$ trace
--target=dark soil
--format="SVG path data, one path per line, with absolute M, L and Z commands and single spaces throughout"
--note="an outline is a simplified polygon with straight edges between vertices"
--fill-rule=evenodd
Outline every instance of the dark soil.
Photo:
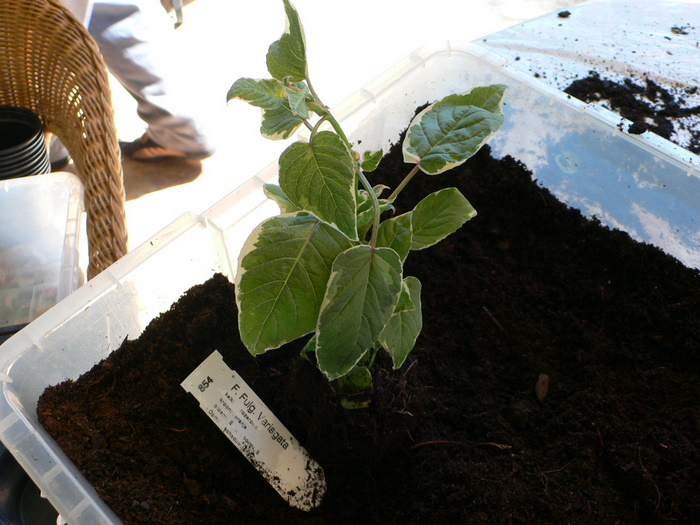
M 392 371 L 384 358 L 375 367 L 376 394 L 369 410 L 344 411 L 314 365 L 296 355 L 300 347 L 277 350 L 253 360 L 237 342 L 233 288 L 221 275 L 189 291 L 173 308 L 154 321 L 138 340 L 127 342 L 108 359 L 78 381 L 47 390 L 39 405 L 41 421 L 109 505 L 129 524 L 329 523 L 610 524 L 700 523 L 700 275 L 657 250 L 584 218 L 532 182 L 526 169 L 510 158 L 494 160 L 486 147 L 459 172 L 421 179 L 408 189 L 422 194 L 446 185 L 458 185 L 480 214 L 444 242 L 409 257 L 406 273 L 423 281 L 424 330 L 402 370 Z M 329 489 L 320 507 L 309 513 L 292 510 L 265 482 L 181 388 L 180 383 L 216 347 L 325 469 Z M 395 186 L 399 176 L 390 160 L 371 180 Z M 407 209 L 419 198 L 406 194 L 402 206 Z
M 700 154 L 700 107 L 687 104 L 683 96 L 671 89 L 663 87 L 648 78 L 638 83 L 628 78 L 618 82 L 601 77 L 598 72 L 591 71 L 588 77 L 576 80 L 564 89 L 565 92 L 585 102 L 601 103 L 624 118 L 632 122 L 627 131 L 633 134 L 639 134 L 650 131 L 687 149 L 696 154 Z M 695 87 L 685 95 L 693 95 L 698 91 Z M 682 141 L 678 139 L 680 133 L 687 137 Z

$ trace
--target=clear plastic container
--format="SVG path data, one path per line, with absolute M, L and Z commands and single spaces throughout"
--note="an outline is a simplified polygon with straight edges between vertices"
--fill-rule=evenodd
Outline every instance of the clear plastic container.
M 83 206 L 83 185 L 77 177 L 70 173 L 53 173 L 0 181 L 0 342 L 23 326 L 35 319 L 79 287 L 83 279 L 78 256 Z
M 508 84 L 505 125 L 490 142 L 497 156 L 510 154 L 526 163 L 539 181 L 569 203 L 614 226 L 622 227 L 637 237 L 657 244 L 693 266 L 699 266 L 700 212 L 700 178 L 696 167 L 679 157 L 670 143 L 649 141 L 618 130 L 619 118 L 575 101 L 509 67 L 504 59 L 470 43 L 456 47 L 419 50 L 338 107 L 336 115 L 343 120 L 352 140 L 361 140 L 362 148 L 388 147 L 408 124 L 416 107 L 452 92 L 468 91 L 472 86 L 499 83 Z M 74 380 L 115 349 L 127 338 L 137 338 L 149 321 L 176 301 L 187 289 L 220 271 L 232 278 L 241 245 L 255 224 L 276 212 L 276 207 L 264 198 L 261 184 L 276 180 L 276 167 L 272 165 L 200 215 L 186 214 L 92 280 L 6 342 L 0 360 L 0 438 L 66 520 L 73 525 L 120 523 L 36 420 L 36 402 L 46 387 L 70 378 Z

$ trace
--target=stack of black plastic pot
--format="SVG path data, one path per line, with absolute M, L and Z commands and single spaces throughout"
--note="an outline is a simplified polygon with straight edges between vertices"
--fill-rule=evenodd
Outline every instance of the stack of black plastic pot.
M 43 174 L 51 172 L 48 150 L 41 121 L 32 111 L 14 106 L 0 106 L 0 180 Z M 0 525 L 56 525 L 57 514 L 48 501 L 41 497 L 38 489 L 4 446 L 0 443 Z M 0 332 L 0 345 L 6 337 Z

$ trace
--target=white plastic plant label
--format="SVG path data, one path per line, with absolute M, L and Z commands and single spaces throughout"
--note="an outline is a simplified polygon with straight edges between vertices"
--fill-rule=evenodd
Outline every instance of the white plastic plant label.
M 291 506 L 307 511 L 319 506 L 326 489 L 325 475 L 322 467 L 311 458 L 307 452 L 237 373 L 226 365 L 219 351 L 215 351 L 203 362 L 180 385 L 196 397 L 201 407 L 250 462 Z

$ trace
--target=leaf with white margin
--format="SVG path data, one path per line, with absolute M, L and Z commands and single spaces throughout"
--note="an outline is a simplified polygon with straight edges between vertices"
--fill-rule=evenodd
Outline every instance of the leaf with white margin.
M 412 310 L 416 307 L 411 298 L 408 286 L 405 279 L 402 283 L 402 288 L 399 301 L 394 311 L 394 314 L 401 313 L 399 312 Z
M 502 84 L 496 84 L 494 85 L 474 88 L 472 91 L 463 96 L 463 103 L 470 104 L 484 109 L 493 113 L 502 113 L 502 109 L 504 101 L 504 94 L 508 87 Z
M 310 142 L 296 142 L 286 149 L 279 158 L 279 178 L 280 186 L 291 202 L 300 208 L 309 211 L 324 221 L 336 227 L 352 240 L 358 240 L 354 167 L 350 152 L 340 137 L 333 132 L 323 131 L 312 136 Z
M 273 79 L 267 79 L 259 80 L 248 78 L 240 78 L 232 85 L 227 94 L 227 101 L 237 98 L 243 100 L 256 107 L 267 109 L 275 109 L 285 102 L 287 98 L 283 84 L 277 80 Z
M 315 330 L 318 316 L 324 297 L 333 262 L 339 254 L 351 247 L 351 242 L 339 231 L 305 211 L 273 217 L 264 221 L 251 233 L 240 254 L 236 279 L 236 299 L 239 310 L 239 324 L 241 340 L 254 356 L 296 339 Z
M 279 207 L 282 213 L 287 213 L 299 211 L 301 209 L 293 204 L 279 186 L 275 184 L 267 183 L 263 185 L 263 191 L 266 197 L 275 202 Z
M 358 224 L 358 235 L 360 239 L 364 239 L 374 223 L 375 211 L 370 201 L 369 206 L 364 207 L 358 214 L 357 218 Z M 385 199 L 379 199 L 380 215 L 387 211 L 393 211 L 394 208 L 393 204 Z
M 466 222 L 475 216 L 477 212 L 457 188 L 451 187 L 431 193 L 420 201 L 411 213 L 411 227 L 412 233 L 411 250 L 417 250 L 424 249 L 437 243 L 458 229 Z
M 361 166 L 363 171 L 367 172 L 371 172 L 375 170 L 378 166 L 382 159 L 384 154 L 383 150 L 379 150 L 375 151 L 367 151 L 363 153 Z
M 284 82 L 284 89 L 290 105 L 290 108 L 294 114 L 303 119 L 307 119 L 309 116 L 309 111 L 307 106 L 306 99 L 310 93 L 308 86 L 304 82 L 292 83 Z
M 288 78 L 293 82 L 299 82 L 307 78 L 307 61 L 305 49 L 305 40 L 303 28 L 298 13 L 289 0 L 283 0 L 286 14 L 286 26 L 283 35 L 269 47 L 266 59 L 268 71 L 276 79 L 281 81 Z
M 412 247 L 412 230 L 411 221 L 412 211 L 398 216 L 387 219 L 381 222 L 378 233 L 377 242 L 377 246 L 383 246 L 392 248 L 398 253 L 403 263 Z
M 444 172 L 464 162 L 476 153 L 480 148 L 504 122 L 502 110 L 503 96 L 506 88 L 503 84 L 476 88 L 466 94 L 458 94 L 450 95 L 426 108 L 414 118 L 402 146 L 404 162 L 418 164 L 423 172 L 434 175 Z
M 369 193 L 364 189 L 360 189 L 358 192 L 358 198 L 357 211 L 358 215 L 362 214 L 373 208 L 373 201 L 370 197 Z M 373 188 L 373 192 L 379 201 L 381 206 L 382 202 L 387 203 L 386 199 L 379 199 L 380 195 L 388 188 L 388 186 L 382 185 L 375 185 Z
M 415 308 L 411 310 L 404 310 L 392 316 L 380 336 L 379 341 L 391 356 L 395 370 L 400 368 L 415 345 L 416 340 L 422 329 L 422 309 L 420 297 L 421 293 L 421 282 L 413 276 L 408 276 L 404 280 Z
M 269 109 L 263 109 L 263 113 L 261 129 L 261 134 L 266 138 L 273 140 L 280 140 L 289 138 L 305 121 L 291 110 L 288 100 L 275 108 Z
M 372 248 L 367 245 L 358 245 L 351 248 L 340 254 L 334 263 L 319 317 L 316 354 L 319 367 L 329 380 L 337 379 L 350 371 L 377 340 L 396 307 L 401 289 L 402 267 L 398 254 L 390 248 Z

